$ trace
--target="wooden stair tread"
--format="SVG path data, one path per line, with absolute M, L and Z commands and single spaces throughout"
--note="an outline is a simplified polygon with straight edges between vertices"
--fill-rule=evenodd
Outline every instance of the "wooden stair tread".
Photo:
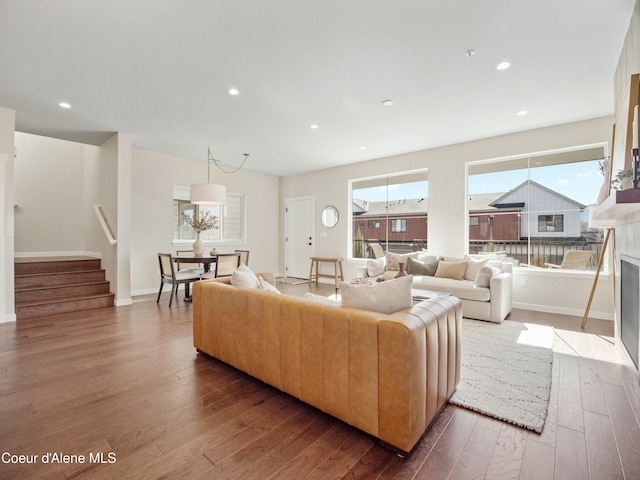
M 17 278 L 34 277 L 65 275 L 82 274 L 90 273 L 101 272 L 104 269 L 92 269 L 88 270 L 72 270 L 68 271 L 46 272 L 31 273 L 17 274 L 13 275 Z
M 112 298 L 116 295 L 110 292 L 109 293 L 75 296 L 61 297 L 57 298 L 25 303 L 16 304 L 16 307 L 25 307 L 45 305 L 59 303 L 88 300 L 110 297 Z
M 57 272 L 78 272 L 97 269 L 101 268 L 101 261 L 99 258 L 87 257 L 46 257 L 41 259 L 31 258 L 16 259 L 14 266 L 16 275 L 35 274 L 45 274 Z
M 16 288 L 15 291 L 16 293 L 21 292 L 26 292 L 42 290 L 51 289 L 62 289 L 72 287 L 77 287 L 99 285 L 103 285 L 111 283 L 105 279 L 101 281 L 85 282 L 78 283 L 60 284 L 55 284 L 43 286 L 30 287 L 20 288 Z

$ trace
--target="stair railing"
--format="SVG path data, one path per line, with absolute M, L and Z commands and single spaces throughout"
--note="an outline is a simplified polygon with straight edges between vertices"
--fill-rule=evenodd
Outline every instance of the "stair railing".
M 105 218 L 105 216 L 100 205 L 94 205 L 94 209 L 98 218 L 99 223 L 102 227 L 104 233 L 107 240 L 110 245 L 117 245 L 117 239 L 113 235 Z

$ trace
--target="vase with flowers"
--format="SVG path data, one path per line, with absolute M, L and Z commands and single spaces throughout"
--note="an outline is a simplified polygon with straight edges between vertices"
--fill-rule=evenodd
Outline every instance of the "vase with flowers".
M 205 212 L 196 219 L 189 215 L 182 215 L 186 223 L 193 228 L 196 233 L 196 239 L 193 245 L 194 256 L 202 256 L 204 253 L 204 244 L 200 237 L 201 232 L 213 229 L 218 229 L 219 227 L 218 217 L 213 215 L 209 212 Z

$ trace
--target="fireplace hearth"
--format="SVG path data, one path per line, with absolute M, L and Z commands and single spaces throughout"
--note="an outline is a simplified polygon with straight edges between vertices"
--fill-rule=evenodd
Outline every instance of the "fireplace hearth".
M 635 259 L 628 261 L 624 257 L 621 261 L 621 310 L 620 333 L 622 343 L 629 354 L 637 370 L 639 363 L 640 321 L 640 259 Z

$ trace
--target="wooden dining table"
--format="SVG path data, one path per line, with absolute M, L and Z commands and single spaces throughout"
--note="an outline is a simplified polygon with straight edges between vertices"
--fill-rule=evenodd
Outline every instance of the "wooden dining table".
M 184 255 L 175 255 L 174 260 L 178 263 L 191 263 L 202 264 L 204 268 L 204 273 L 210 272 L 211 264 L 216 262 L 216 256 L 207 255 L 197 256 L 190 254 L 186 254 Z
M 183 255 L 177 255 L 173 257 L 177 264 L 184 263 L 188 263 L 203 264 L 204 272 L 206 273 L 211 271 L 211 264 L 216 262 L 216 256 L 207 255 L 197 256 L 193 254 L 187 254 Z M 185 286 L 185 295 L 184 302 L 191 302 L 192 300 L 190 293 L 189 282 Z

